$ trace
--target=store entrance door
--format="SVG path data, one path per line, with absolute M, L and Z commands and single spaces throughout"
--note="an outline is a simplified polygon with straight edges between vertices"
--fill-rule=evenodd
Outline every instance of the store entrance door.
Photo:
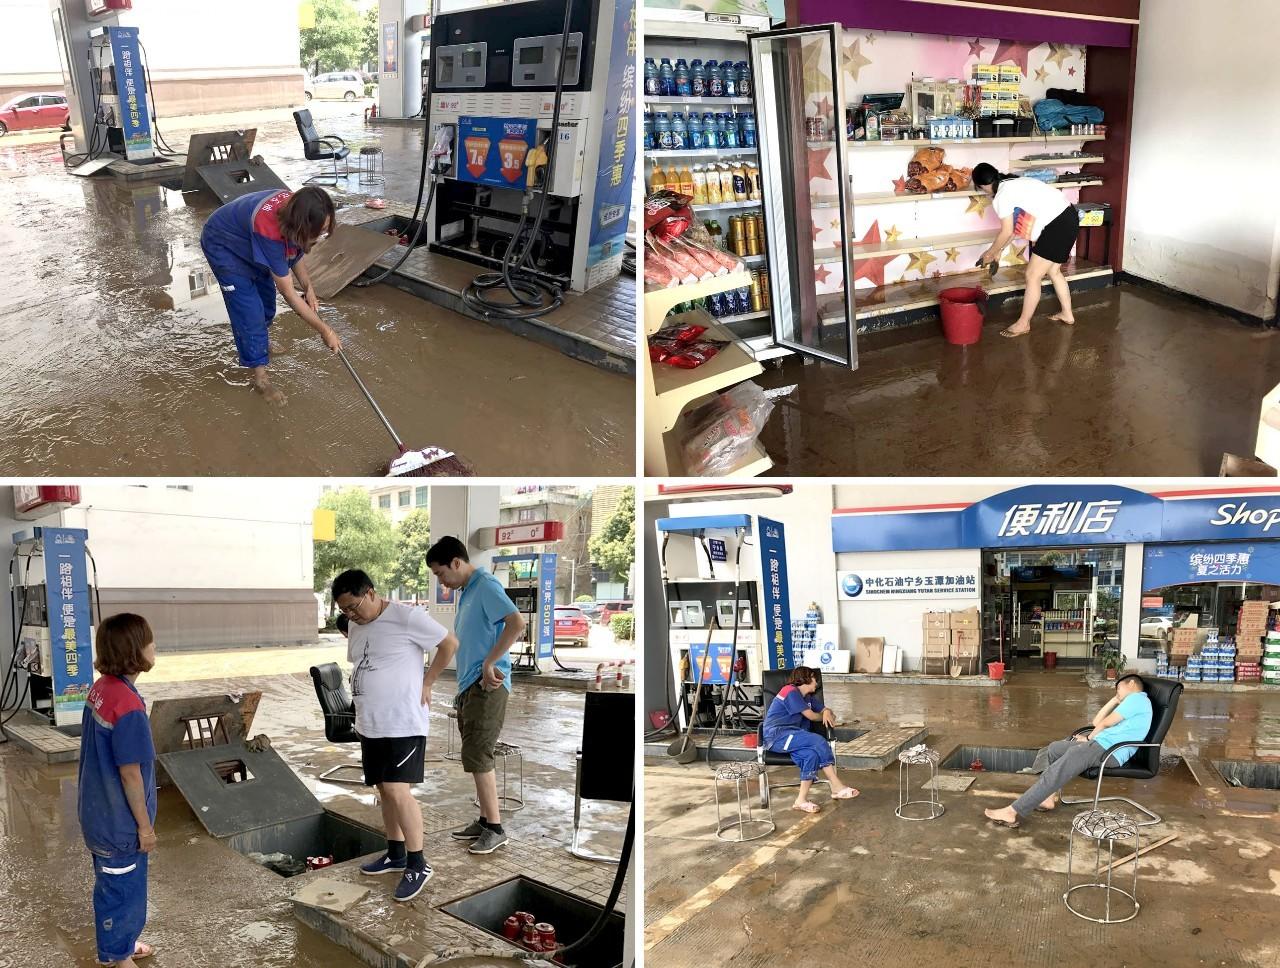
M 1108 653 L 1120 654 L 1120 608 L 1123 583 L 1123 546 L 1089 546 L 1074 548 L 1027 549 L 986 549 L 983 553 L 983 604 L 984 640 L 1001 645 L 1007 661 L 1030 660 L 1034 665 L 1081 666 L 1103 661 Z

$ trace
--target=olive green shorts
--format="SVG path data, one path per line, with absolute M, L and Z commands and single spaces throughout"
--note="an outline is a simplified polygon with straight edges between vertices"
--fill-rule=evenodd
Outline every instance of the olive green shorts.
M 485 690 L 479 680 L 464 690 L 455 703 L 461 740 L 461 761 L 465 773 L 485 773 L 495 770 L 494 750 L 504 723 L 509 694 L 505 685 L 493 690 Z

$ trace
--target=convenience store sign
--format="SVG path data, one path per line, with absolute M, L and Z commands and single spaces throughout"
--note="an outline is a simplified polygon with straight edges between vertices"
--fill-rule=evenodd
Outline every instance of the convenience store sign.
M 941 569 L 914 569 L 906 570 L 847 571 L 838 573 L 838 596 L 841 601 L 861 602 L 949 597 L 978 598 L 978 576 L 976 572 L 945 571 Z

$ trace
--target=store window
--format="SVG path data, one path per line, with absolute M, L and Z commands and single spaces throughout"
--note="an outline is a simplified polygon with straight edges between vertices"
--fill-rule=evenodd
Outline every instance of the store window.
M 397 496 L 398 502 L 398 507 L 403 508 L 410 507 L 412 494 L 411 490 L 404 490 L 399 492 Z
M 415 506 L 418 508 L 426 508 L 428 505 L 428 493 L 429 489 L 425 486 L 415 488 Z
M 391 499 L 389 494 L 384 494 L 378 496 L 378 505 L 380 509 L 386 510 L 390 510 L 391 506 Z
M 984 641 L 1004 650 L 1005 655 L 1039 658 L 1053 652 L 1058 664 L 1084 665 L 1108 652 L 1120 652 L 1120 615 L 1124 576 L 1124 546 L 1089 546 L 1008 551 L 992 549 L 983 551 L 983 611 Z
M 522 523 L 531 522 L 536 520 L 537 508 L 527 507 L 518 509 L 517 516 L 517 522 Z

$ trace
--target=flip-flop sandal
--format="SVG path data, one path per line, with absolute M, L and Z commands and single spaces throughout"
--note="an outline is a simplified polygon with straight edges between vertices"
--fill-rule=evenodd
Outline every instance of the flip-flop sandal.
M 807 801 L 803 804 L 793 804 L 792 809 L 808 814 L 813 814 L 820 811 L 820 806 L 809 801 Z
M 832 795 L 832 799 L 843 800 L 850 800 L 860 795 L 858 790 L 847 786 L 845 789 Z
M 135 950 L 132 956 L 133 960 L 138 961 L 154 956 L 156 949 L 146 942 L 138 941 L 135 944 Z M 96 964 L 105 968 L 119 964 L 119 961 L 108 962 L 96 961 Z
M 1022 336 L 1029 335 L 1030 330 L 1016 333 L 1007 328 L 1000 331 L 999 335 L 1004 338 L 1011 339 L 1017 338 Z
M 1011 829 L 1017 829 L 1021 826 L 1019 822 L 1012 822 L 991 818 L 986 818 L 994 825 Z

